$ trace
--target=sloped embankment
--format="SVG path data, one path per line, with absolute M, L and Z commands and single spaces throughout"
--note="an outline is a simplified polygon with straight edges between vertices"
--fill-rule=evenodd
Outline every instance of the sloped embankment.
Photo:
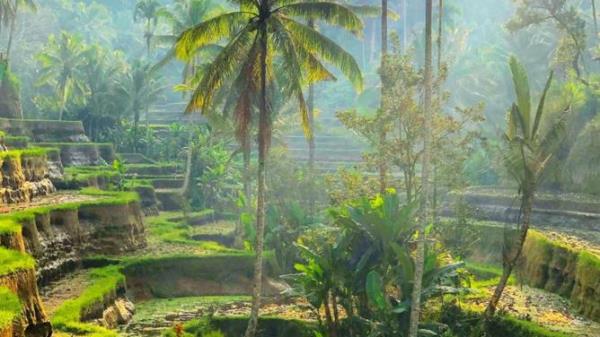
M 589 319 L 600 322 L 600 257 L 586 249 L 570 245 L 557 239 L 552 239 L 538 231 L 531 230 L 525 244 L 522 258 L 515 273 L 523 282 L 537 288 L 558 294 L 570 300 L 574 308 Z M 497 223 L 481 222 L 474 225 L 479 234 L 480 239 L 475 246 L 471 259 L 476 261 L 497 264 L 501 262 L 503 240 L 506 229 L 504 225 Z
M 0 325 L 0 330 L 4 333 L 1 337 L 42 336 L 49 336 L 51 328 L 38 293 L 37 283 L 42 284 L 61 276 L 67 271 L 79 265 L 81 257 L 87 254 L 98 252 L 105 254 L 113 254 L 136 249 L 145 245 L 144 227 L 138 197 L 135 193 L 112 192 L 104 192 L 96 190 L 86 190 L 80 193 L 95 197 L 84 201 L 34 208 L 0 216 L 0 288 L 17 296 L 21 306 L 19 314 L 7 324 Z M 0 302 L 0 322 L 2 313 L 13 311 L 14 303 Z
M 47 195 L 55 191 L 55 189 L 50 179 L 50 168 L 48 165 L 48 156 L 53 152 L 57 151 L 53 149 L 31 148 L 30 149 L 16 150 L 0 152 L 0 179 L 1 183 L 0 192 L 0 204 L 7 204 L 30 201 L 35 197 Z

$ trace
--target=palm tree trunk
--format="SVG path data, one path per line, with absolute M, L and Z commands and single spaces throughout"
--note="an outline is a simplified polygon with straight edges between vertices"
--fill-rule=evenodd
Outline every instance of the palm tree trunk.
M 421 211 L 419 222 L 417 228 L 417 248 L 415 262 L 415 267 L 409 331 L 409 337 L 417 337 L 418 335 L 421 306 L 421 300 L 422 282 L 424 270 L 425 246 L 424 228 L 431 222 L 431 199 L 432 189 L 430 178 L 432 151 L 431 147 L 432 143 L 432 53 L 432 0 L 426 0 L 426 29 L 425 66 L 424 75 L 425 79 L 424 102 L 424 144 L 423 153 Z
M 193 133 L 191 130 L 188 137 L 188 148 L 186 162 L 186 168 L 184 180 L 183 185 L 180 192 L 181 205 L 184 212 L 184 217 L 188 222 L 189 218 L 189 204 L 188 199 L 192 177 L 193 150 Z
M 18 11 L 18 2 L 17 2 L 14 15 L 11 19 L 11 23 L 9 33 L 7 46 L 6 53 L 6 58 L 8 61 L 9 66 L 10 64 L 10 53 L 13 41 L 13 39 L 16 27 L 16 19 Z
M 535 190 L 532 186 L 524 189 L 521 209 L 522 211 L 522 219 L 520 231 L 514 255 L 510 256 L 510 252 L 504 255 L 508 257 L 506 258 L 503 264 L 503 273 L 497 286 L 489 302 L 485 312 L 486 321 L 492 318 L 496 311 L 499 302 L 513 270 L 521 256 L 530 225 L 530 219 L 534 200 Z
M 443 17 L 444 4 L 443 0 L 439 0 L 438 7 L 439 12 L 438 15 L 438 25 L 437 48 L 437 64 L 438 82 L 441 77 L 442 71 L 442 55 L 443 21 L 444 15 Z M 432 165 L 433 180 L 432 178 L 433 186 L 432 211 L 432 219 L 436 220 L 437 216 L 438 186 L 438 181 L 437 166 L 434 162 Z M 442 92 L 441 81 L 437 87 L 437 93 L 436 93 L 439 105 L 441 110 L 442 100 Z
M 251 151 L 250 134 L 248 133 L 243 136 L 247 139 L 243 140 L 242 148 L 243 156 L 243 182 L 244 196 L 246 200 L 247 205 L 250 205 L 251 199 L 251 180 L 250 171 Z
M 315 169 L 315 149 L 316 151 L 314 120 L 315 116 L 314 112 L 315 98 L 315 90 L 314 85 L 310 84 L 308 91 L 308 103 L 309 123 L 309 127 L 311 134 L 308 140 L 308 155 L 309 159 L 308 164 L 310 178 L 309 209 L 309 213 L 312 217 L 314 215 L 315 207 L 315 187 L 314 183 Z M 310 19 L 308 23 L 311 28 L 315 28 L 314 20 Z
M 267 103 L 267 56 L 268 50 L 267 31 L 265 26 L 263 25 L 260 32 L 261 36 L 261 94 L 258 144 L 259 142 L 258 157 L 258 187 L 257 200 L 256 223 L 256 235 L 254 275 L 253 301 L 248 325 L 245 333 L 245 337 L 254 337 L 257 329 L 259 312 L 261 300 L 263 267 L 263 257 L 266 203 L 266 160 L 270 137 L 270 121 Z
M 59 117 L 59 121 L 62 121 L 65 108 L 66 104 L 66 89 L 67 83 L 63 83 L 65 84 L 61 84 L 59 88 L 60 93 L 60 97 L 61 101 L 60 104 Z
M 382 118 L 380 128 L 379 143 L 379 171 L 380 193 L 384 194 L 387 187 L 387 168 L 385 151 L 385 147 L 387 135 L 385 128 L 385 118 Z M 387 55 L 388 33 L 387 20 L 388 0 L 382 0 L 381 27 L 381 70 L 383 74 Z M 386 98 L 386 89 L 382 79 L 381 88 L 381 101 L 380 108 L 382 117 L 387 114 L 385 103 Z
M 597 17 L 596 4 L 595 0 L 591 0 L 592 6 L 593 15 L 594 25 L 595 30 L 596 38 L 598 37 L 598 24 Z
M 440 76 L 442 67 L 442 45 L 443 39 L 442 41 L 443 35 L 443 18 L 444 4 L 443 0 L 439 0 L 439 7 L 438 26 L 437 49 L 437 60 L 438 76 Z
M 403 4 L 402 10 L 402 14 L 403 18 L 402 19 L 403 23 L 402 36 L 403 36 L 402 41 L 403 41 L 402 46 L 405 53 L 407 52 L 408 48 L 407 43 L 408 45 L 408 37 L 407 39 L 408 34 L 407 29 L 408 31 L 408 23 L 407 21 L 408 17 L 407 13 L 408 9 L 408 0 L 402 0 L 402 6 Z

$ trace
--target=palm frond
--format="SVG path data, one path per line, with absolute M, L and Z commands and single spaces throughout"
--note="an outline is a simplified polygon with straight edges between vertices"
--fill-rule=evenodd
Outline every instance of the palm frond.
M 189 59 L 197 49 L 201 48 L 205 45 L 215 43 L 236 33 L 245 22 L 246 24 L 250 15 L 240 12 L 230 12 L 207 20 L 183 32 L 179 37 L 175 46 L 177 57 L 184 60 Z
M 530 125 L 531 103 L 529 83 L 526 71 L 523 65 L 518 61 L 516 57 L 512 56 L 509 62 L 517 100 L 517 105 L 520 112 L 523 128 L 522 130 L 524 134 L 525 138 L 529 138 L 531 130 Z
M 274 16 L 269 21 L 273 30 L 273 37 L 276 47 L 282 54 L 282 66 L 287 77 L 287 82 L 284 86 L 284 95 L 296 98 L 299 106 L 303 129 L 306 137 L 310 139 L 312 136 L 312 131 L 310 127 L 310 123 L 307 105 L 303 94 L 301 82 L 303 77 L 301 65 L 297 55 L 295 46 L 292 38 L 287 31 L 285 26 Z
M 347 52 L 333 41 L 318 32 L 314 29 L 308 26 L 291 19 L 283 17 L 279 17 L 280 21 L 284 24 L 291 37 L 292 37 L 296 46 L 305 50 L 309 53 L 317 56 L 336 67 L 349 79 L 357 91 L 362 91 L 363 87 L 363 78 L 359 67 L 352 55 Z
M 280 12 L 285 15 L 293 17 L 300 17 L 305 19 L 320 20 L 325 22 L 330 25 L 337 26 L 348 30 L 354 34 L 359 35 L 363 29 L 363 25 L 361 19 L 350 9 L 346 6 L 331 2 L 302 2 L 293 4 L 285 5 L 276 11 Z
M 531 135 L 535 137 L 539 128 L 542 117 L 544 111 L 545 101 L 553 79 L 554 72 L 552 71 L 551 71 L 547 81 L 543 92 L 539 102 L 537 108 L 535 119 L 532 131 L 531 130 Z
M 186 114 L 201 109 L 204 111 L 210 106 L 216 91 L 222 86 L 224 82 L 234 71 L 238 65 L 244 61 L 244 58 L 251 47 L 251 42 L 256 34 L 255 31 L 255 26 L 251 24 L 247 26 L 239 32 L 219 54 L 207 68 L 204 73 L 200 82 L 194 92 L 186 109 Z

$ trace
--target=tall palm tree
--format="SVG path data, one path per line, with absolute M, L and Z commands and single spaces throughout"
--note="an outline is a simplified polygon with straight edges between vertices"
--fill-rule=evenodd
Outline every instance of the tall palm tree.
M 82 68 L 86 61 L 85 55 L 86 47 L 78 38 L 63 31 L 58 38 L 53 35 L 49 37 L 48 45 L 37 57 L 41 66 L 40 75 L 37 82 L 38 85 L 46 85 L 55 87 L 60 101 L 59 120 L 62 120 L 66 105 L 69 99 L 75 94 L 81 94 L 86 91 L 85 86 L 82 80 L 81 72 Z
M 549 76 L 534 115 L 531 106 L 530 88 L 527 73 L 523 66 L 515 57 L 511 57 L 510 64 L 516 96 L 516 100 L 509 113 L 508 124 L 505 139 L 508 148 L 505 157 L 505 164 L 509 172 L 518 184 L 519 191 L 521 196 L 519 233 L 516 242 L 512 243 L 503 256 L 503 272 L 499 282 L 488 304 L 485 314 L 488 319 L 493 316 L 509 278 L 518 260 L 521 256 L 530 225 L 530 219 L 537 187 L 541 180 L 547 164 L 556 150 L 564 134 L 566 114 L 561 115 L 556 121 L 543 120 L 545 100 L 553 78 L 552 71 Z M 542 124 L 546 131 L 542 132 Z
M 11 49 L 14 35 L 15 31 L 16 21 L 18 13 L 19 8 L 27 9 L 32 11 L 36 11 L 37 7 L 34 0 L 14 0 L 14 12 L 10 19 L 10 28 L 6 52 L 6 57 L 8 60 L 10 53 Z
M 136 61 L 132 65 L 131 69 L 119 84 L 117 91 L 126 104 L 126 113 L 133 117 L 133 124 L 134 139 L 138 139 L 139 124 L 142 113 L 146 112 L 146 119 L 148 119 L 148 109 L 158 98 L 161 88 L 151 65 L 140 61 Z M 134 142 L 132 151 L 137 152 L 137 143 Z
M 380 193 L 384 194 L 387 187 L 387 167 L 385 159 L 385 149 L 387 134 L 385 127 L 385 122 L 383 118 L 380 128 L 379 143 L 379 169 L 380 189 Z M 381 3 L 382 8 L 381 9 L 381 69 L 384 70 L 387 55 L 388 43 L 388 0 L 382 0 Z M 384 106 L 385 88 L 382 82 L 381 91 L 381 98 L 380 113 L 384 116 L 386 107 Z
M 176 45 L 178 57 L 186 59 L 198 49 L 208 44 L 226 40 L 226 45 L 204 72 L 186 110 L 190 112 L 197 110 L 207 111 L 213 104 L 218 91 L 231 79 L 230 94 L 235 96 L 237 102 L 234 110 L 238 135 L 248 134 L 254 106 L 258 107 L 258 184 L 256 219 L 256 232 L 253 301 L 246 337 L 252 337 L 256 334 L 261 297 L 262 284 L 266 194 L 266 161 L 270 141 L 272 121 L 268 94 L 274 92 L 296 100 L 307 137 L 312 137 L 308 128 L 308 113 L 303 91 L 304 85 L 334 78 L 320 60 L 336 65 L 358 90 L 362 88 L 362 75 L 354 58 L 331 40 L 299 20 L 321 20 L 328 24 L 338 26 L 358 34 L 362 29 L 362 22 L 351 10 L 342 5 L 330 2 L 306 0 L 291 1 L 287 0 L 230 0 L 240 6 L 240 10 L 219 15 L 185 31 L 180 37 Z
M 422 283 L 424 271 L 425 247 L 424 228 L 431 223 L 432 214 L 431 210 L 432 186 L 430 179 L 432 155 L 432 122 L 433 118 L 432 103 L 433 86 L 432 73 L 432 0 L 426 0 L 426 25 L 425 58 L 424 80 L 425 84 L 424 93 L 424 140 L 422 174 L 421 212 L 417 227 L 417 247 L 415 259 L 415 263 L 414 282 L 412 296 L 410 321 L 409 332 L 409 337 L 417 337 L 420 317 Z
M 158 21 L 157 13 L 161 5 L 158 0 L 138 0 L 134 9 L 134 21 L 145 20 L 145 25 L 144 38 L 146 42 L 146 46 L 148 55 L 150 55 L 151 45 L 152 38 Z

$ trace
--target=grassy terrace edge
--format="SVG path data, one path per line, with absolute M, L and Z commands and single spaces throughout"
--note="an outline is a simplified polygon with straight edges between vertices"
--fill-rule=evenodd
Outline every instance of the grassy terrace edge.
M 11 292 L 8 288 L 0 286 L 0 332 L 11 323 L 13 319 L 20 315 L 21 311 L 21 304 L 17 296 Z
M 19 233 L 22 229 L 22 222 L 33 219 L 37 216 L 60 210 L 74 210 L 88 206 L 119 205 L 123 205 L 139 201 L 139 196 L 133 192 L 111 192 L 88 188 L 82 190 L 80 194 L 100 197 L 96 200 L 76 202 L 34 208 L 0 216 L 0 235 L 4 234 Z M 12 274 L 21 270 L 35 269 L 35 260 L 30 255 L 0 246 L 0 277 Z M 6 294 L 7 288 L 0 287 L 0 330 L 6 327 L 20 311 L 20 304 L 15 294 Z M 88 296 L 78 302 L 82 306 L 97 298 L 96 295 L 106 290 L 93 288 L 86 296 Z M 124 277 L 119 271 L 120 279 L 113 271 L 109 273 L 93 275 L 98 280 L 102 279 L 123 281 Z M 107 334 L 110 330 L 105 331 L 90 327 L 80 326 L 89 330 L 92 336 L 117 336 L 112 334 Z M 67 323 L 66 317 L 72 317 L 65 314 L 58 320 L 59 324 Z M 78 327 L 72 324 L 68 324 L 74 329 Z M 94 282 L 102 285 L 107 282 Z
M 88 276 L 91 285 L 78 297 L 62 303 L 50 319 L 55 330 L 77 335 L 84 335 L 92 337 L 115 337 L 119 335 L 116 332 L 94 324 L 81 322 L 85 312 L 96 303 L 104 301 L 105 297 L 116 292 L 118 288 L 123 286 L 125 282 L 125 277 L 121 272 L 120 266 L 109 266 L 101 268 L 93 269 L 89 271 Z
M 117 192 L 105 191 L 92 188 L 86 188 L 81 190 L 81 195 L 94 196 L 99 199 L 65 203 L 58 205 L 42 206 L 6 214 L 0 215 L 0 235 L 5 234 L 14 233 L 20 231 L 22 222 L 33 219 L 37 216 L 47 214 L 53 211 L 70 210 L 76 210 L 83 207 L 113 205 L 123 205 L 139 201 L 139 195 L 134 192 Z

